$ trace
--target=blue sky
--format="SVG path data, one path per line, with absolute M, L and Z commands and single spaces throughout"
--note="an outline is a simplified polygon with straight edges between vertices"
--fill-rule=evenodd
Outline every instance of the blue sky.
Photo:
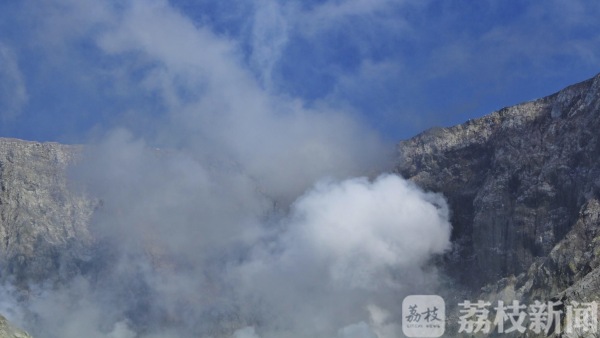
M 282 1 L 268 0 L 234 1 L 172 0 L 124 1 L 53 0 L 39 1 L 4 1 L 0 2 L 0 136 L 80 144 L 115 127 L 125 127 L 141 135 L 150 135 L 160 141 L 161 129 L 173 119 L 174 112 L 195 109 L 216 110 L 243 93 L 257 91 L 257 95 L 284 105 L 300 106 L 318 112 L 336 110 L 374 129 L 390 142 L 408 138 L 430 127 L 457 124 L 504 107 L 550 94 L 568 85 L 592 77 L 600 71 L 600 3 L 591 1 L 516 1 L 354 0 Z M 209 87 L 230 92 L 234 97 L 213 98 Z M 213 102 L 211 106 L 189 105 L 208 98 Z M 160 19 L 153 18 L 152 7 L 165 15 Z

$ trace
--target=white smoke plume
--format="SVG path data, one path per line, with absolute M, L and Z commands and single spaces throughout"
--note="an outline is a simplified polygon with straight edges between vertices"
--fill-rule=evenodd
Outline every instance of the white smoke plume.
M 0 118 L 5 121 L 14 118 L 20 113 L 22 108 L 27 102 L 27 92 L 24 80 L 18 65 L 14 52 L 0 41 Z
M 113 128 L 90 142 L 85 155 L 72 171 L 74 185 L 99 201 L 90 230 L 95 238 L 89 270 L 61 285 L 33 285 L 27 301 L 17 302 L 11 318 L 39 337 L 61 338 L 98 337 L 206 337 L 259 338 L 290 337 L 389 338 L 401 336 L 398 326 L 402 297 L 412 291 L 427 292 L 436 288 L 436 271 L 428 268 L 429 261 L 449 248 L 450 228 L 447 204 L 442 196 L 425 192 L 397 175 L 379 174 L 390 168 L 391 149 L 357 117 L 322 106 L 310 107 L 295 99 L 271 93 L 240 60 L 236 43 L 194 23 L 164 1 L 128 1 L 124 6 L 89 4 L 97 10 L 88 14 L 79 1 L 56 2 L 78 16 L 80 31 L 91 30 L 97 47 L 108 56 L 128 60 L 113 69 L 115 86 L 132 95 L 145 94 L 157 98 L 161 106 L 149 112 L 132 110 L 123 116 L 123 127 Z M 60 27 L 69 33 L 53 30 L 51 37 L 75 34 L 67 24 Z M 253 65 L 270 65 L 266 51 Z M 145 121 L 141 126 L 130 121 Z

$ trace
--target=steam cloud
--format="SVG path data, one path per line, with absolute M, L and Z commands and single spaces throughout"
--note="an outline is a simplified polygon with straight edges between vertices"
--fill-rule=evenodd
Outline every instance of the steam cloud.
M 113 128 L 89 144 L 86 155 L 72 171 L 74 184 L 99 201 L 90 230 L 95 237 L 87 270 L 62 285 L 33 285 L 29 300 L 8 306 L 11 317 L 38 337 L 220 337 L 249 338 L 290 337 L 389 338 L 402 336 L 397 325 L 403 296 L 418 287 L 421 292 L 435 287 L 435 271 L 425 269 L 430 258 L 449 249 L 450 227 L 446 202 L 440 195 L 425 192 L 394 174 L 376 175 L 388 168 L 390 149 L 356 117 L 327 108 L 326 104 L 311 108 L 291 98 L 272 93 L 241 63 L 235 43 L 219 36 L 206 27 L 198 27 L 164 1 L 130 1 L 124 9 L 90 3 L 96 10 L 91 15 L 79 1 L 63 3 L 94 31 L 95 42 L 104 54 L 133 61 L 114 68 L 114 82 L 134 94 L 143 93 L 155 95 L 161 104 L 161 114 L 130 110 L 123 120 L 124 128 Z M 267 50 L 252 65 L 271 67 L 276 52 Z M 133 70 L 144 69 L 141 76 L 125 75 Z M 143 126 L 128 125 L 127 121 L 145 121 Z
M 11 119 L 20 113 L 21 108 L 27 102 L 27 94 L 22 76 L 17 63 L 13 52 L 7 47 L 0 42 L 0 118 L 4 120 Z

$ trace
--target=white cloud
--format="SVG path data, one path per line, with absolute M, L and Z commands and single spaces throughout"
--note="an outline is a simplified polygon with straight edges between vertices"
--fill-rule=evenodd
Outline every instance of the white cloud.
M 0 115 L 4 121 L 13 119 L 20 114 L 21 110 L 28 100 L 27 90 L 24 78 L 19 67 L 17 56 L 13 50 L 8 46 L 0 42 Z
M 279 60 L 282 56 L 283 50 L 287 44 L 289 36 L 288 28 L 289 24 L 289 20 L 283 12 L 285 10 L 277 1 L 271 0 L 261 0 L 256 2 L 256 9 L 253 19 L 251 40 L 252 50 L 252 61 L 254 69 L 259 75 L 263 85 L 267 88 L 271 88 L 272 73 Z
M 421 266 L 434 254 L 440 254 L 449 248 L 450 226 L 448 222 L 448 210 L 445 200 L 439 195 L 423 193 L 415 186 L 396 176 L 381 176 L 372 183 L 364 178 L 350 180 L 337 184 L 327 182 L 318 184 L 315 189 L 307 193 L 294 203 L 292 216 L 298 224 L 293 224 L 290 230 L 291 234 L 285 247 L 289 248 L 291 256 L 304 255 L 314 255 L 320 259 L 330 260 L 329 277 L 338 287 L 375 288 L 384 286 L 389 280 L 388 273 L 390 269 L 401 269 L 405 267 Z M 299 249 L 302 253 L 294 252 Z
M 268 91 L 244 62 L 239 42 L 215 33 L 209 26 L 197 24 L 162 0 L 132 1 L 117 7 L 95 2 L 100 15 L 85 14 L 85 6 L 66 1 L 53 8 L 86 21 L 86 38 L 96 43 L 103 57 L 123 60 L 107 72 L 127 79 L 117 84 L 125 96 L 145 92 L 158 97 L 162 113 L 139 111 L 131 113 L 152 122 L 156 132 L 133 132 L 121 127 L 110 131 L 88 147 L 88 153 L 73 171 L 74 179 L 101 202 L 91 230 L 98 239 L 92 260 L 98 270 L 92 276 L 84 274 L 63 287 L 44 289 L 26 305 L 38 320 L 30 323 L 34 331 L 52 338 L 189 336 L 278 337 L 372 337 L 386 326 L 376 320 L 372 308 L 398 312 L 398 298 L 413 287 L 430 288 L 436 284 L 435 272 L 422 270 L 432 256 L 445 252 L 449 244 L 448 209 L 442 196 L 424 192 L 396 175 L 386 175 L 370 179 L 388 168 L 392 147 L 380 141 L 377 134 L 354 116 L 326 106 L 307 108 L 303 101 Z M 270 72 L 286 42 L 286 22 L 278 19 L 255 29 L 255 66 Z M 368 2 L 354 1 L 329 10 L 349 15 L 376 10 Z M 271 13 L 286 15 L 285 9 L 264 1 L 257 17 Z M 74 38 L 59 27 L 51 34 Z M 260 34 L 274 35 L 262 42 Z
M 214 35 L 208 28 L 195 26 L 190 21 L 161 1 L 154 1 L 151 6 L 136 1 L 115 27 L 103 34 L 98 42 L 110 54 L 141 54 L 154 69 L 142 81 L 144 87 L 157 91 L 168 104 L 171 124 L 162 129 L 167 133 L 166 139 L 177 139 L 199 152 L 210 151 L 231 156 L 252 176 L 258 179 L 270 193 L 281 196 L 298 193 L 324 174 L 346 176 L 358 171 L 370 170 L 380 166 L 385 155 L 375 133 L 362 126 L 351 117 L 336 111 L 316 111 L 303 108 L 301 102 L 288 102 L 287 98 L 268 95 L 242 63 L 234 43 Z M 210 147 L 199 147 L 204 140 L 210 142 Z
M 392 324 L 395 319 L 386 314 L 384 308 L 389 307 L 389 311 L 399 311 L 397 304 L 388 301 L 400 297 L 417 285 L 423 290 L 435 287 L 436 275 L 422 270 L 434 254 L 441 254 L 449 248 L 450 227 L 446 202 L 440 195 L 422 192 L 417 187 L 397 176 L 385 175 L 371 182 L 364 178 L 352 179 L 340 182 L 321 182 L 298 199 L 292 206 L 290 214 L 281 227 L 283 231 L 275 241 L 256 248 L 251 259 L 232 271 L 241 299 L 261 299 L 257 304 L 251 301 L 245 305 L 266 314 L 265 330 L 275 336 L 299 337 L 306 336 L 325 337 L 337 333 L 343 337 L 370 332 L 396 332 Z M 349 323 L 365 322 L 340 329 Z M 364 327 L 367 322 L 373 324 L 368 328 Z M 388 334 L 380 337 L 393 337 Z

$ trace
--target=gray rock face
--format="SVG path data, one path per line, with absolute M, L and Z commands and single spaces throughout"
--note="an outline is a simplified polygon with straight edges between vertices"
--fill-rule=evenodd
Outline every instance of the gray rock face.
M 25 287 L 28 281 L 40 281 L 63 274 L 67 276 L 69 269 L 76 269 L 73 265 L 77 260 L 82 248 L 90 239 L 87 227 L 93 210 L 91 200 L 75 193 L 67 185 L 67 165 L 72 162 L 80 151 L 79 147 L 62 145 L 54 143 L 39 143 L 8 139 L 0 139 L 0 280 L 5 282 L 9 279 L 17 285 Z
M 0 316 L 0 338 L 31 338 L 31 336 L 27 333 L 21 330 L 14 327 L 1 315 Z
M 600 198 L 600 76 L 567 88 L 551 96 L 498 111 L 482 118 L 453 127 L 430 130 L 398 145 L 399 160 L 396 168 L 399 173 L 427 189 L 442 193 L 447 197 L 452 210 L 454 250 L 448 261 L 449 271 L 466 284 L 477 286 L 496 281 L 500 278 L 525 272 L 534 264 L 556 252 L 556 247 L 581 220 L 585 206 Z M 577 280 L 581 275 L 572 275 L 572 279 Z
M 537 260 L 531 265 L 527 271 L 517 276 L 510 276 L 483 288 L 479 298 L 488 300 L 495 304 L 499 299 L 507 303 L 516 299 L 525 304 L 531 304 L 536 300 L 549 300 L 558 304 L 555 309 L 565 312 L 565 305 L 582 304 L 589 302 L 598 302 L 598 294 L 600 294 L 600 222 L 600 201 L 594 198 L 587 202 L 581 209 L 576 223 L 563 239 L 554 247 L 548 256 Z M 581 330 L 575 330 L 570 334 L 566 334 L 564 329 L 567 325 L 566 316 L 562 315 L 560 324 L 562 334 L 550 332 L 551 334 L 529 332 L 525 335 L 515 333 L 504 335 L 508 337 L 597 337 L 597 333 L 585 332 Z

